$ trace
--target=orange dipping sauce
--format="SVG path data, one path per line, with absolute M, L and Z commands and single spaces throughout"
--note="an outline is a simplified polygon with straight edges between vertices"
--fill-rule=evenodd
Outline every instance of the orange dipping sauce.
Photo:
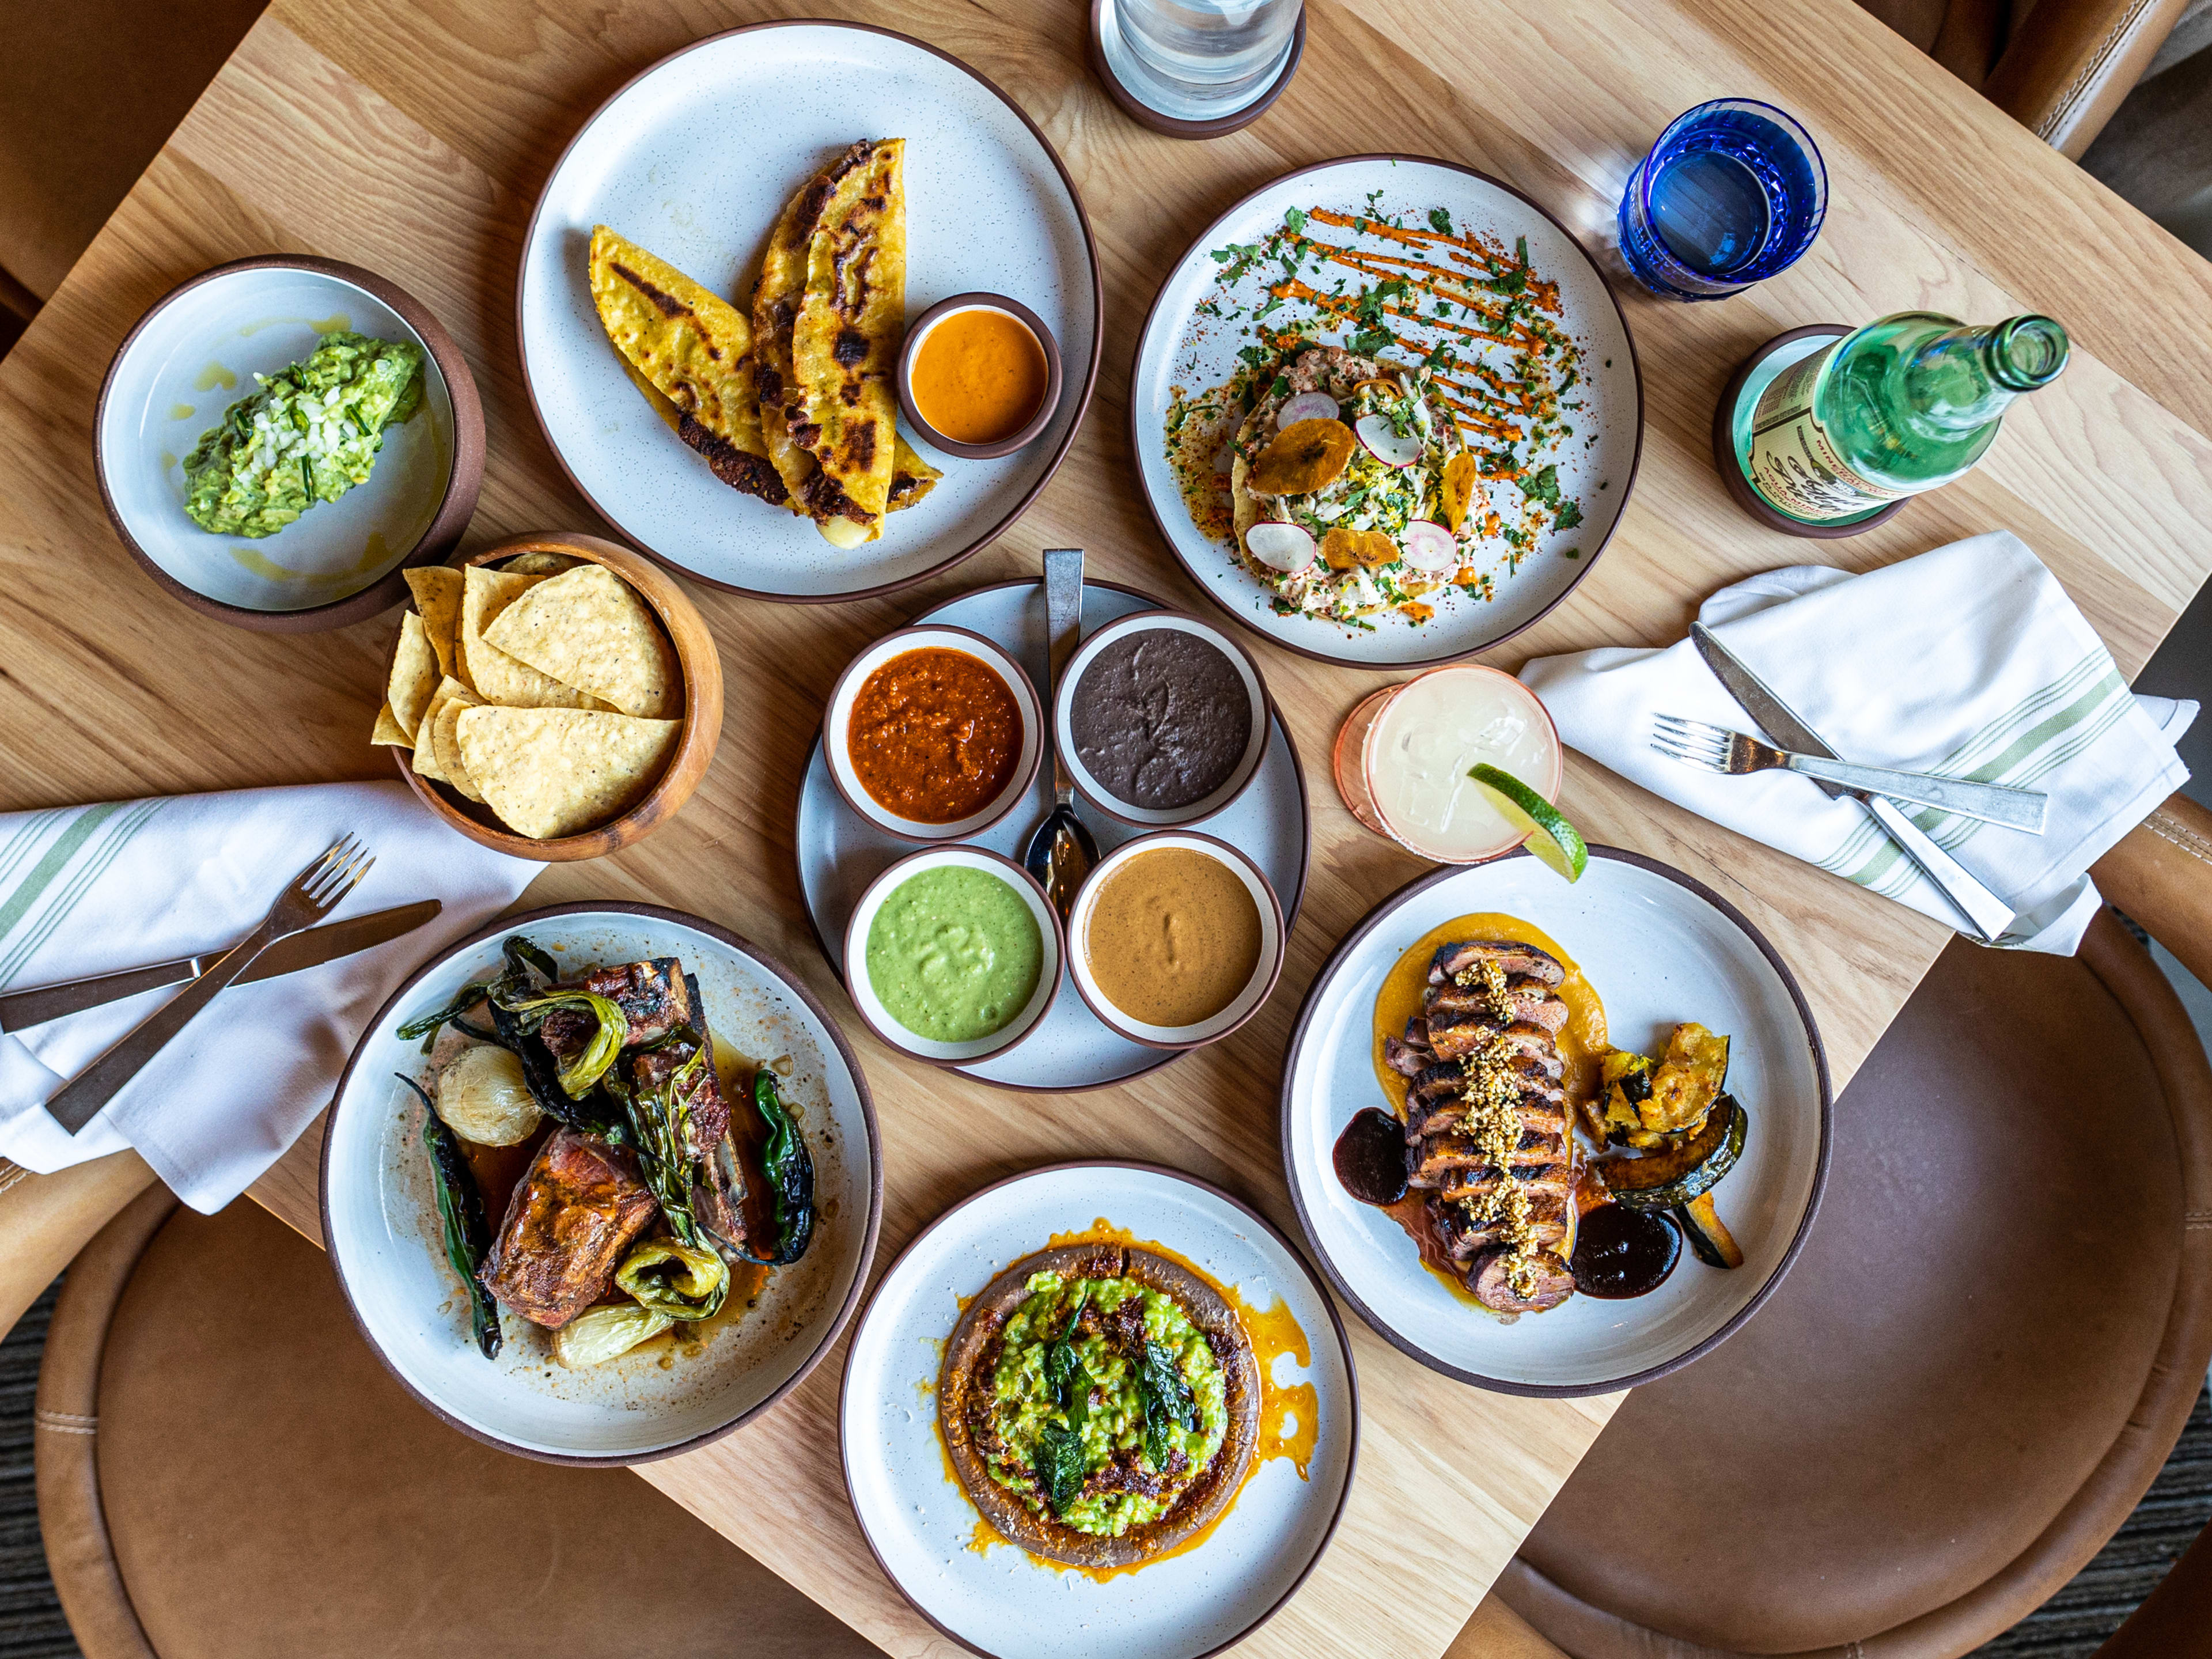
M 925 647 L 896 656 L 869 675 L 854 699 L 848 728 L 848 748 L 855 775 L 869 795 L 885 810 L 908 821 L 935 824 L 953 823 L 979 811 L 1000 793 L 1013 777 L 1024 741 L 1020 710 L 1011 690 L 993 670 L 965 651 Z
M 932 326 L 919 348 L 909 370 L 908 383 L 915 409 L 927 424 L 954 442 L 983 446 L 1016 436 L 1036 413 L 1047 392 L 1050 374 L 1045 350 L 1030 327 L 1006 312 L 978 307 L 953 313 Z

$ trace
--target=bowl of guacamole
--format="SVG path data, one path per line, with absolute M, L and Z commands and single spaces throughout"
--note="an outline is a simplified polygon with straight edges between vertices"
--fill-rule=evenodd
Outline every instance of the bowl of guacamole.
M 1012 1264 L 969 1304 L 947 1343 L 938 1388 L 939 1427 L 962 1489 L 1000 1534 L 1045 1559 L 1092 1569 L 1130 1567 L 1164 1554 L 1215 1520 L 1232 1501 L 1255 1457 L 1261 1383 L 1249 1340 L 1229 1302 L 1213 1285 L 1176 1261 L 1139 1248 L 1104 1243 L 1050 1249 Z
M 961 1066 L 1003 1054 L 1035 1031 L 1057 994 L 1062 976 L 1064 936 L 1060 920 L 1040 886 L 1021 866 L 997 854 L 967 845 L 921 851 L 890 866 L 864 891 L 848 925 L 843 956 L 846 985 L 861 1017 L 879 1038 L 902 1052 L 936 1065 Z
M 427 308 L 381 276 L 337 262 L 294 255 L 240 260 L 200 274 L 156 301 L 125 339 L 103 382 L 94 428 L 95 465 L 104 503 L 125 546 L 153 580 L 193 608 L 248 629 L 294 631 L 344 626 L 404 600 L 404 568 L 448 555 L 474 512 L 484 456 L 482 411 L 465 359 Z

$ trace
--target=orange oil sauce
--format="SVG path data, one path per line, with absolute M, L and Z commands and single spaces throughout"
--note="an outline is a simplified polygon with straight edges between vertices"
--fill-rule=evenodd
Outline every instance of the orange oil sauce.
M 1003 311 L 979 307 L 957 312 L 933 325 L 918 349 L 909 372 L 909 386 L 915 407 L 925 421 L 945 436 L 960 443 L 990 444 L 1012 437 L 1035 416 L 1046 394 L 1049 376 L 1045 351 L 1030 329 L 1018 319 Z
M 1388 1066 L 1384 1058 L 1385 1037 L 1403 1036 L 1408 1020 L 1422 1012 L 1429 966 L 1436 951 L 1445 943 L 1474 939 L 1508 939 L 1534 945 L 1557 957 L 1567 972 L 1556 993 L 1569 1008 L 1569 1018 L 1555 1040 L 1565 1066 L 1563 1085 L 1573 1106 L 1597 1097 L 1600 1063 L 1611 1045 L 1603 1004 L 1577 963 L 1547 933 L 1519 918 L 1501 913 L 1475 913 L 1455 918 L 1424 934 L 1408 947 L 1377 991 L 1372 1028 L 1372 1065 L 1389 1108 L 1403 1120 L 1410 1080 Z M 1423 1267 L 1469 1307 L 1481 1307 L 1456 1273 L 1431 1222 L 1425 1191 L 1415 1189 L 1386 1210 L 1415 1243 Z

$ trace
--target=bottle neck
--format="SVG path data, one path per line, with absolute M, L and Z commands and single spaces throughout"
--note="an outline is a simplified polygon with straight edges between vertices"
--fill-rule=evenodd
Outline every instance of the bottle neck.
M 1935 334 L 1911 353 L 1904 365 L 1905 392 L 1911 424 L 1933 435 L 1957 437 L 1997 421 L 2014 398 L 2049 384 L 2064 368 L 2069 351 L 2066 335 L 2056 321 L 2026 314 L 1985 329 L 1962 325 Z

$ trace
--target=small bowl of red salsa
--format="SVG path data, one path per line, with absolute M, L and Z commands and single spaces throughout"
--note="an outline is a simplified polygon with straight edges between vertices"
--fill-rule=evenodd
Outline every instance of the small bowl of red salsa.
M 892 835 L 919 842 L 955 842 L 981 833 L 1006 816 L 1027 793 L 1039 769 L 1043 746 L 1043 713 L 1036 690 L 1021 665 L 984 635 L 953 626 L 926 625 L 900 630 L 876 641 L 856 657 L 836 682 L 824 712 L 823 738 L 833 783 L 852 810 Z

